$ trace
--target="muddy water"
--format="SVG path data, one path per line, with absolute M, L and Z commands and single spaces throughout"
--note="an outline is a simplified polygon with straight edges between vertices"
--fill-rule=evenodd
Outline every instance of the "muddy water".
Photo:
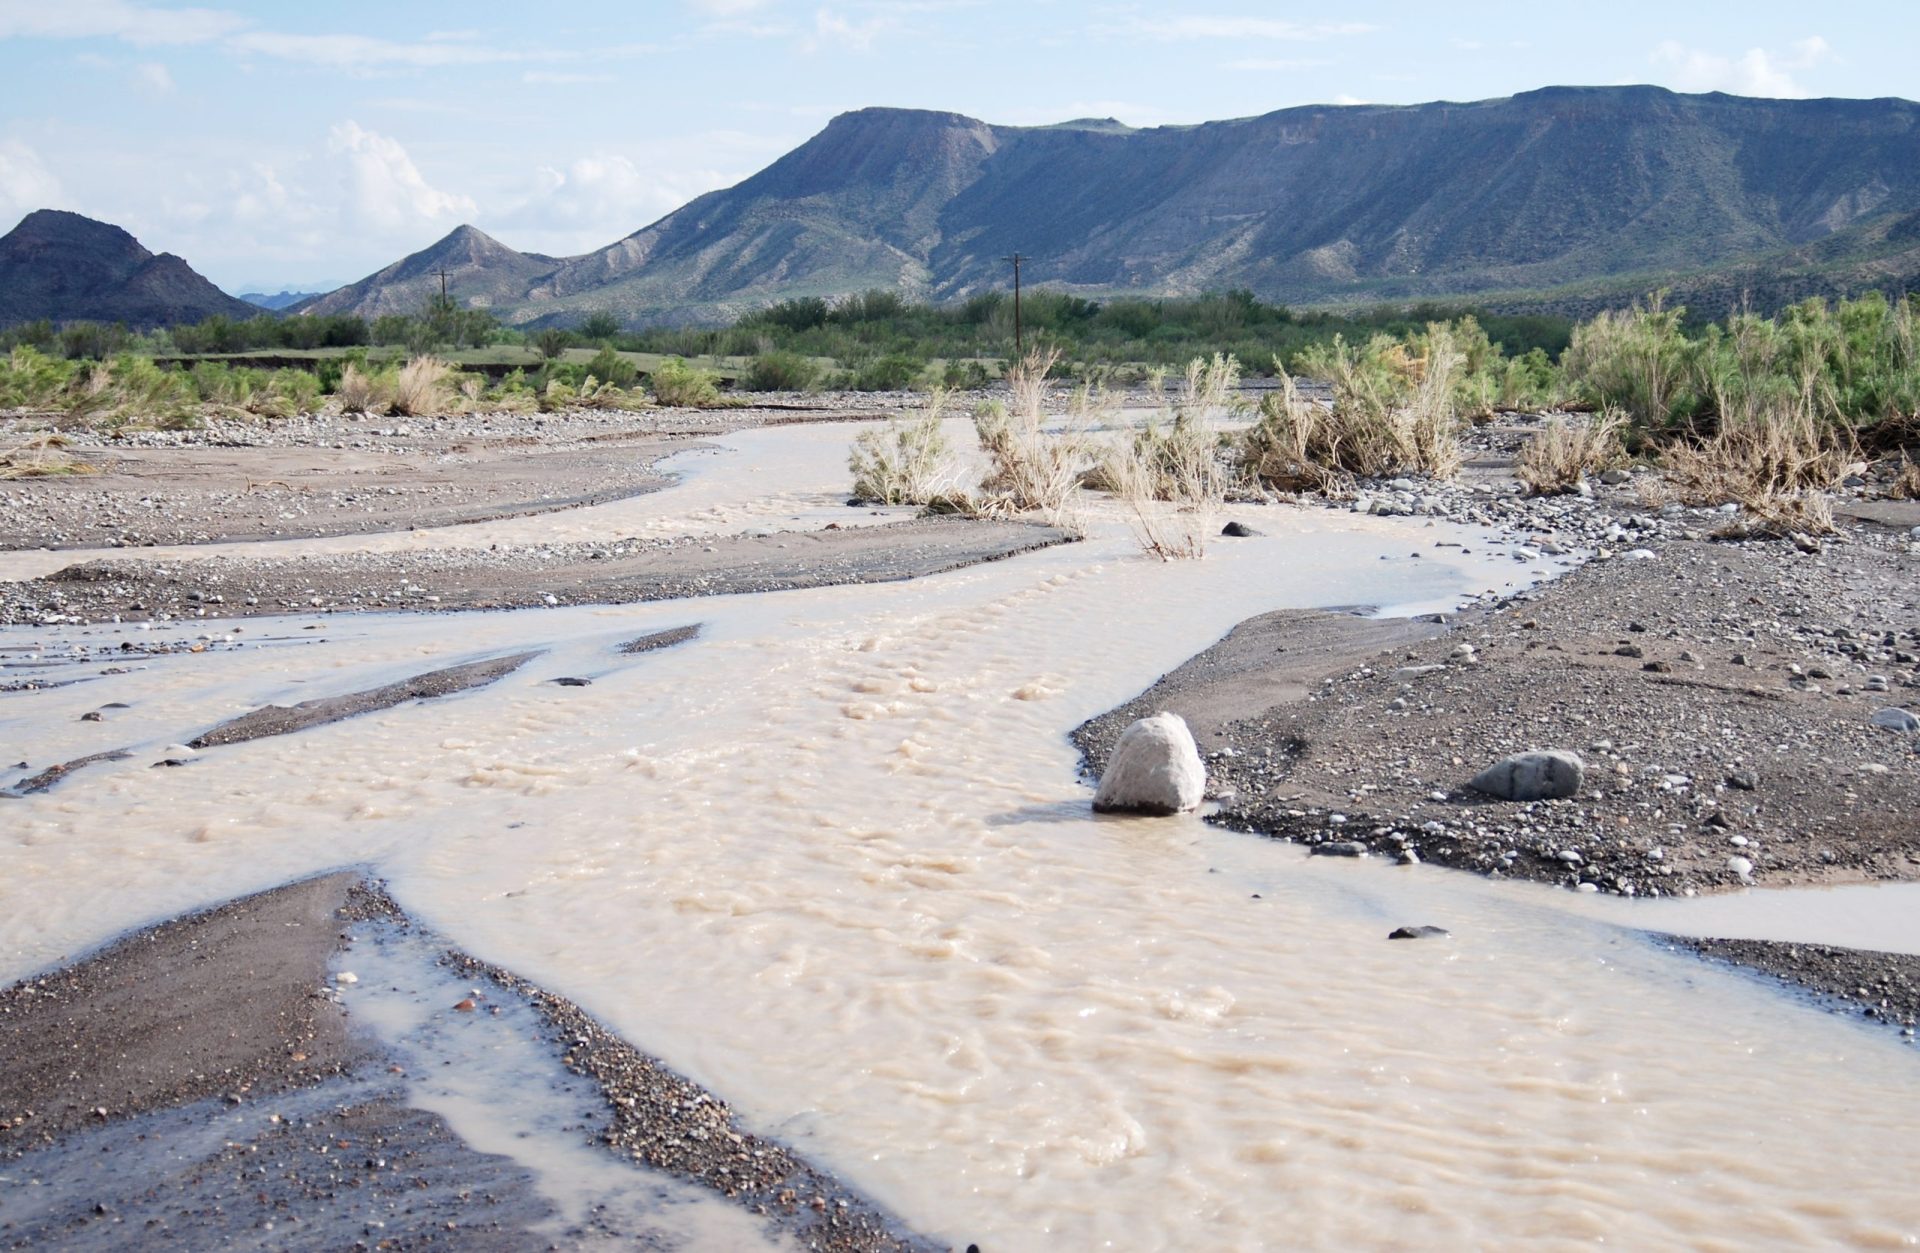
M 370 861 L 402 902 L 464 947 L 563 991 L 935 1236 L 990 1249 L 1556 1244 L 1723 1247 L 1780 1244 L 1905 1245 L 1920 1231 L 1920 1146 L 1911 1135 L 1920 1086 L 1908 1051 L 1824 1014 L 1762 999 L 1745 980 L 1677 958 L 1554 894 L 1374 862 L 1335 865 L 1191 820 L 1094 820 L 1064 731 L 1135 692 L 1249 614 L 1286 605 L 1442 606 L 1534 576 L 1480 537 L 1438 527 L 1276 511 L 1244 514 L 1270 536 L 1216 547 L 1206 563 L 1150 564 L 1107 522 L 1086 542 L 917 583 L 663 605 L 436 618 L 327 620 L 315 643 L 161 659 L 136 674 L 8 699 L 0 734 L 49 760 L 128 741 L 143 753 L 3 810 L 0 977 L 44 965 L 125 925 L 326 866 Z M 498 686 L 302 734 L 214 751 L 179 769 L 147 769 L 162 746 L 255 703 L 365 688 L 400 674 L 537 642 L 550 652 Z M 639 658 L 617 655 L 619 641 L 698 618 L 709 624 L 698 642 Z M 1448 926 L 1452 940 L 1388 943 L 1386 931 L 1411 922 Z M 74 721 L 106 699 L 128 703 L 107 725 Z

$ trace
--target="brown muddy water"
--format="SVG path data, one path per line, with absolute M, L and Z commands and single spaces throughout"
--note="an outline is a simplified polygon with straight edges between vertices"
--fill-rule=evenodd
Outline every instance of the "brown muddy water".
M 1483 535 L 1452 527 L 1273 508 L 1235 511 L 1267 537 L 1217 543 L 1204 563 L 1143 561 L 1116 519 L 1092 514 L 1089 541 L 919 581 L 701 601 L 699 639 L 657 653 L 622 655 L 622 642 L 690 620 L 686 604 L 253 623 L 238 643 L 0 702 L 5 758 L 45 763 L 128 744 L 136 753 L 0 808 L 0 980 L 40 969 L 135 924 L 332 866 L 370 864 L 409 911 L 465 949 L 561 992 L 933 1237 L 990 1250 L 1613 1244 L 1626 1247 L 1905 1246 L 1920 1236 L 1920 1072 L 1908 1047 L 1649 942 L 1637 925 L 1684 931 L 1700 901 L 1674 901 L 1655 923 L 1635 905 L 1370 860 L 1340 863 L 1182 818 L 1095 819 L 1066 734 L 1256 613 L 1281 607 L 1368 605 L 1399 613 L 1444 609 L 1551 574 Z M 734 436 L 694 483 L 604 509 L 650 509 L 657 524 L 751 519 L 769 468 L 791 457 L 781 520 L 822 515 L 843 484 L 847 429 L 803 427 Z M 253 707 L 366 689 L 427 670 L 532 647 L 546 652 L 494 686 L 149 768 L 202 730 Z M 70 644 L 110 644 L 131 625 L 0 631 L 0 644 L 57 661 Z M 500 524 L 516 538 L 599 525 L 585 511 Z M 1444 925 L 1451 939 L 1388 943 L 1390 929 Z M 407 1009 L 368 1005 L 404 1034 Z M 78 719 L 109 701 L 126 705 L 100 724 Z M 485 1123 L 453 1094 L 446 1111 Z

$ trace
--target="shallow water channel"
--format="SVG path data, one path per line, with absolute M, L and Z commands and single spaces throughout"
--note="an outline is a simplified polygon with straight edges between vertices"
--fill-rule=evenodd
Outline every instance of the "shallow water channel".
M 1626 904 L 1372 859 L 1338 863 L 1189 819 L 1094 819 L 1066 731 L 1132 695 L 1249 615 L 1287 605 L 1449 609 L 1471 594 L 1512 591 L 1547 571 L 1462 528 L 1278 509 L 1234 511 L 1267 536 L 1215 543 L 1204 563 L 1143 561 L 1118 522 L 1093 517 L 1091 540 L 911 583 L 631 606 L 449 616 L 374 615 L 246 623 L 247 647 L 151 659 L 126 674 L 0 699 L 4 755 L 41 764 L 131 743 L 137 754 L 0 809 L 0 979 L 42 968 L 132 925 L 327 867 L 370 863 L 405 907 L 467 950 L 562 992 L 934 1237 L 989 1250 L 1612 1244 L 1623 1247 L 1912 1244 L 1920 1230 L 1920 1070 L 1909 1047 L 1649 941 Z M 170 745 L 262 702 L 293 703 L 529 645 L 547 654 L 493 687 L 149 769 Z M 730 479 L 724 454 L 703 470 L 701 509 L 746 510 L 764 480 Z M 0 646 L 109 642 L 132 626 L 0 631 Z M 623 640 L 698 621 L 701 638 L 655 654 L 621 656 Z M 832 494 L 827 458 L 798 456 L 787 494 Z M 740 465 L 829 435 L 757 432 Z M 1401 924 L 1445 925 L 1450 941 L 1386 942 Z M 108 700 L 127 703 L 104 725 L 77 719 Z M 1686 930 L 1687 901 L 1656 925 Z

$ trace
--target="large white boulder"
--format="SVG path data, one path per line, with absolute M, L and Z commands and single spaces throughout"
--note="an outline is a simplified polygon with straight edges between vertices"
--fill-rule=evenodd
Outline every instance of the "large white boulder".
M 1470 786 L 1479 791 L 1508 801 L 1525 802 L 1573 797 L 1579 791 L 1584 775 L 1584 764 L 1577 754 L 1559 749 L 1518 754 L 1506 758 L 1482 771 L 1470 781 Z
M 1095 812 L 1132 813 L 1163 816 L 1198 808 L 1205 791 L 1205 771 L 1192 735 L 1182 717 L 1164 711 L 1130 724 L 1119 739 L 1101 779 L 1093 805 Z

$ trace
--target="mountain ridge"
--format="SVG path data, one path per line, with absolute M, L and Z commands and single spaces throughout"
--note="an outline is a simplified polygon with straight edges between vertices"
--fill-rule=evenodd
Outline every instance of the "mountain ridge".
M 218 289 L 177 255 L 151 252 L 123 228 L 63 210 L 41 209 L 28 214 L 0 240 L 0 325 L 37 320 L 121 322 L 140 329 L 200 320 L 215 314 L 244 319 L 259 311 Z

